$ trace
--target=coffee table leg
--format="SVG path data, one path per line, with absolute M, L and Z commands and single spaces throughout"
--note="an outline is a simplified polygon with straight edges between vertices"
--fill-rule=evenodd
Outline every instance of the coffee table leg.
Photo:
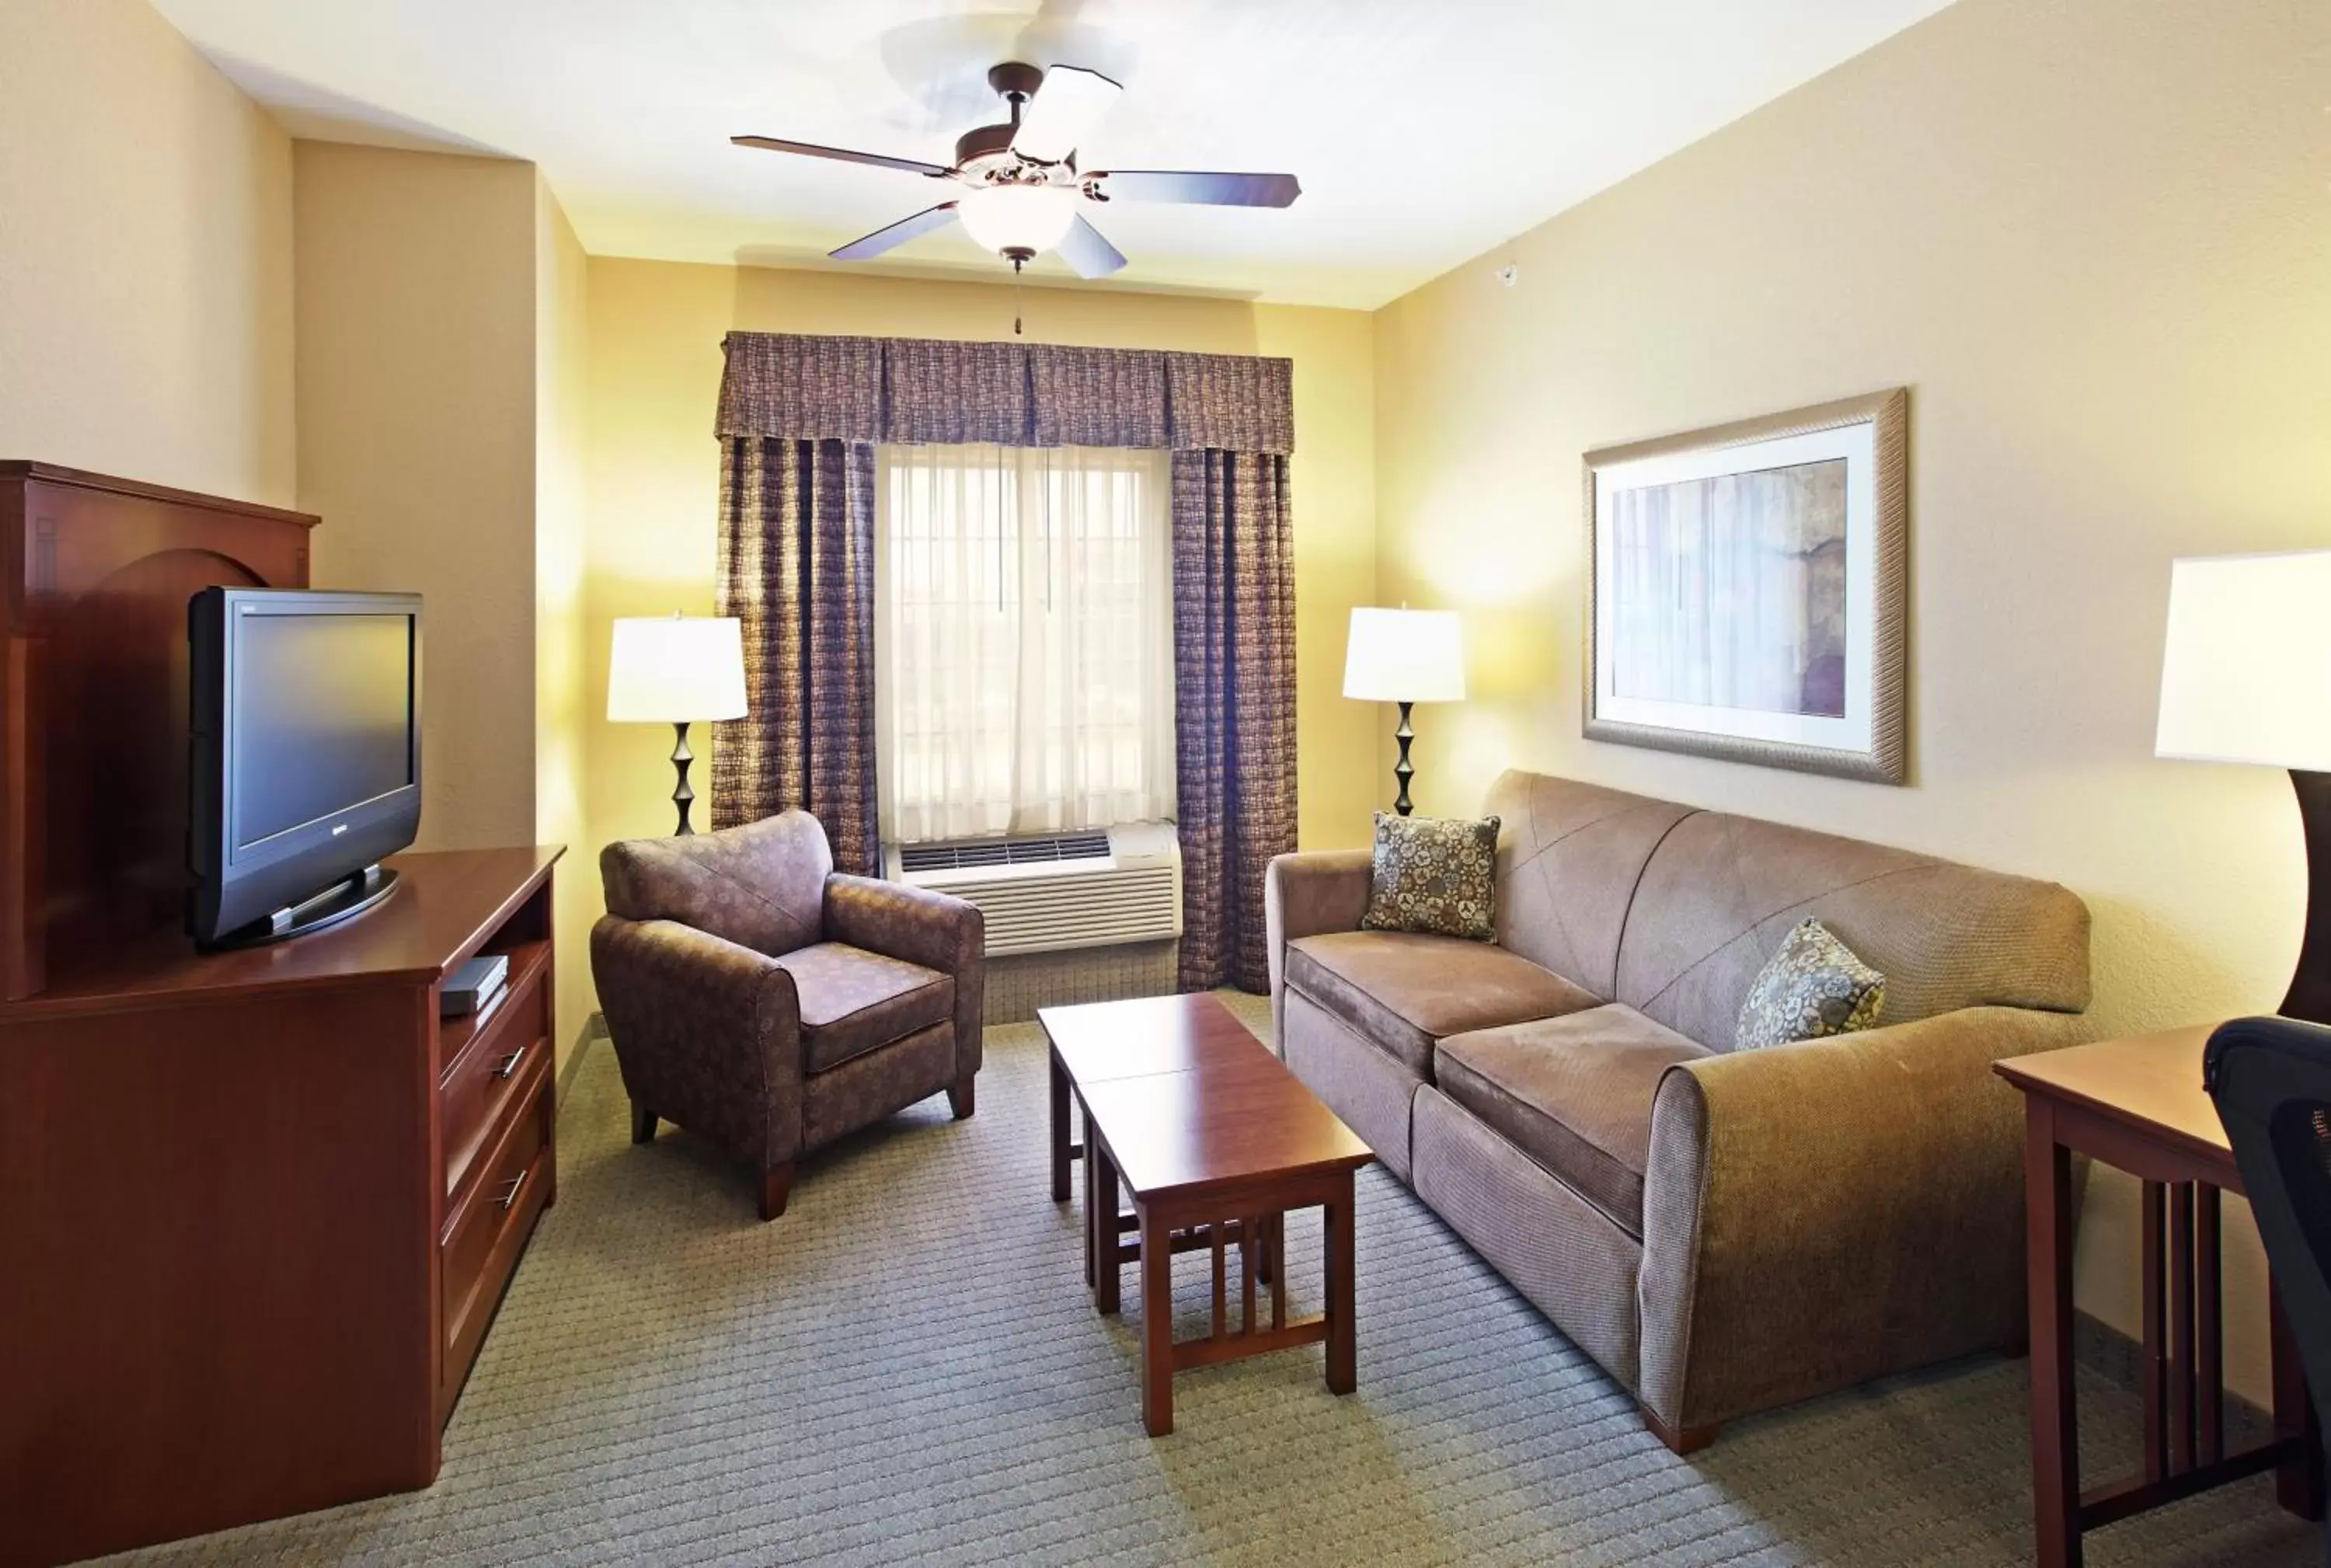
M 1118 1258 L 1119 1233 L 1117 1223 L 1119 1200 L 1118 1178 L 1114 1164 L 1089 1128 L 1085 1162 L 1087 1170 L 1089 1245 L 1094 1260 L 1096 1308 L 1102 1316 L 1114 1316 L 1120 1311 L 1120 1267 Z
M 1325 1261 L 1327 1330 L 1325 1381 L 1329 1392 L 1339 1395 L 1353 1392 L 1356 1386 L 1354 1183 L 1350 1173 L 1346 1173 L 1337 1184 L 1336 1199 L 1325 1206 Z
M 1151 1437 L 1169 1435 L 1173 1430 L 1173 1365 L 1172 1234 L 1148 1204 L 1139 1206 L 1141 1246 L 1140 1262 L 1143 1307 L 1143 1369 L 1142 1406 L 1146 1429 Z
M 1050 1052 L 1050 1099 L 1051 1196 L 1056 1203 L 1068 1202 L 1070 1194 L 1069 1164 L 1070 1130 L 1069 1085 L 1067 1076 L 1057 1054 Z

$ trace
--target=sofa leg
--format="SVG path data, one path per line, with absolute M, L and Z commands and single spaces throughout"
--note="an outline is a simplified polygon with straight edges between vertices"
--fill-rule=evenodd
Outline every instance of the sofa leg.
M 1678 1455 L 1688 1455 L 1706 1447 L 1714 1440 L 1720 1428 L 1715 1425 L 1671 1429 L 1647 1406 L 1639 1404 L 1639 1410 L 1647 1427 L 1666 1447 Z
M 634 1145 L 643 1145 L 652 1142 L 657 1133 L 659 1118 L 656 1113 L 640 1102 L 633 1101 L 631 1107 L 632 1117 L 632 1140 Z
M 763 1221 L 772 1221 L 783 1214 L 786 1207 L 796 1168 L 792 1161 L 762 1172 L 759 1212 Z
M 967 1076 L 949 1088 L 947 1092 L 954 1119 L 960 1121 L 973 1117 L 975 1107 L 974 1078 Z

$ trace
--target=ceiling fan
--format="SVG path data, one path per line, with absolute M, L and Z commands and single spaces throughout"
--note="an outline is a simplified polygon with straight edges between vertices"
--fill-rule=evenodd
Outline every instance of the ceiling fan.
M 979 127 L 958 138 L 953 166 L 759 136 L 735 136 L 734 144 L 911 172 L 966 187 L 963 194 L 832 251 L 837 261 L 866 261 L 959 220 L 975 241 L 1012 262 L 1016 271 L 1044 251 L 1057 250 L 1071 270 L 1089 280 L 1124 268 L 1127 261 L 1080 213 L 1083 204 L 1128 200 L 1206 204 L 1286 207 L 1301 193 L 1291 175 L 1168 171 L 1080 171 L 1075 151 L 1104 119 L 1123 89 L 1098 71 L 1059 64 L 1046 70 L 1017 62 L 992 67 L 987 81 L 1010 104 L 1010 122 Z

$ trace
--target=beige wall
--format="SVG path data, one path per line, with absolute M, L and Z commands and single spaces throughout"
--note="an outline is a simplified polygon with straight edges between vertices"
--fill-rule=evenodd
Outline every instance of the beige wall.
M 713 599 L 719 451 L 711 432 L 724 335 L 732 328 L 958 338 L 1010 337 L 1014 299 L 1009 286 L 886 280 L 822 271 L 745 269 L 598 258 L 589 263 L 591 348 L 588 842 L 670 832 L 670 734 L 649 727 L 607 725 L 603 719 L 609 621 L 620 615 L 710 612 Z M 1309 847 L 1364 843 L 1368 836 L 1376 711 L 1339 697 L 1344 625 L 1351 605 L 1375 602 L 1374 400 L 1370 318 L 1359 313 L 1152 294 L 1028 288 L 1021 303 L 1032 340 L 1283 356 L 1294 358 L 1298 448 L 1291 465 L 1298 575 L 1300 836 Z
M 563 1066 L 593 1008 L 587 950 L 588 927 L 597 910 L 595 858 L 587 841 L 585 803 L 585 569 L 587 521 L 588 337 L 587 261 L 572 227 L 544 180 L 535 179 L 536 437 L 535 558 L 535 836 L 538 841 L 566 844 L 570 854 L 554 877 L 556 935 L 563 958 L 557 978 L 556 1049 Z
M 274 505 L 294 503 L 291 143 L 276 123 L 221 76 L 143 0 L 7 0 L 0 7 L 0 458 L 30 458 Z
M 323 516 L 314 548 L 318 585 L 424 594 L 423 850 L 531 843 L 536 831 L 536 185 L 532 166 L 513 162 L 302 141 L 295 147 L 300 505 Z
M 2062 879 L 2096 914 L 2097 1026 L 2109 1031 L 2272 1008 L 2290 971 L 2302 908 L 2301 844 L 2286 781 L 2270 771 L 2155 762 L 2150 754 L 2169 559 L 2177 555 L 2331 544 L 2331 9 L 2297 0 L 1960 0 L 1960 4 L 1614 189 L 1401 299 L 1377 315 L 1378 494 L 1384 594 L 1466 612 L 1475 699 L 1432 710 L 1420 755 L 1425 810 L 1471 811 L 1496 769 L 1516 763 Z M 1912 389 L 1913 785 L 1892 790 L 1580 740 L 1580 458 L 1587 449 L 1898 385 Z M 2135 1326 L 2131 1186 L 2096 1183 L 2079 1258 L 2081 1301 L 2124 1328 Z M 2242 1343 L 2231 1348 L 2239 1387 L 2264 1391 L 2255 1248 L 2235 1258 Z M 1510 290 L 1492 272 L 1508 260 L 1521 268 Z

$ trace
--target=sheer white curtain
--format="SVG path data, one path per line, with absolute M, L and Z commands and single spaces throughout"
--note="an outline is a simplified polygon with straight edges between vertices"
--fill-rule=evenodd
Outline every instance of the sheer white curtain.
M 1174 815 L 1175 786 L 1168 469 L 1166 453 L 1122 449 L 902 446 L 880 449 L 877 492 L 877 628 L 878 775 L 882 837 L 902 842 L 1100 827 Z

